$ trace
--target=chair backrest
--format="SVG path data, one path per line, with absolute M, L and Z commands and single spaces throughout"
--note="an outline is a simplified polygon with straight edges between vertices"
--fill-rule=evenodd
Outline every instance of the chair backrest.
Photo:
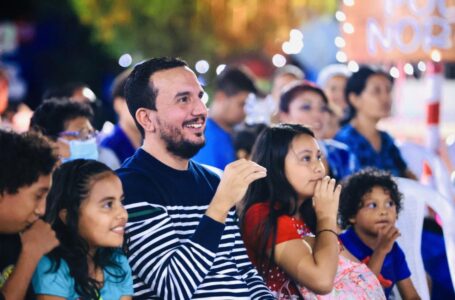
M 395 179 L 403 196 L 402 210 L 397 221 L 397 225 L 402 235 L 396 240 L 405 253 L 406 259 L 411 272 L 411 279 L 419 294 L 422 299 L 430 299 L 429 287 L 426 278 L 426 274 L 421 253 L 421 240 L 424 216 L 425 214 L 425 201 L 418 199 L 419 195 L 412 189 L 410 184 L 406 181 L 402 182 L 400 177 Z M 413 181 L 413 183 L 420 184 L 414 181 Z
M 407 164 L 409 169 L 419 178 L 421 178 L 425 161 L 431 169 L 433 178 L 433 187 L 447 199 L 453 202 L 454 198 L 454 193 L 452 184 L 450 179 L 450 175 L 444 163 L 439 156 L 425 148 L 424 146 L 410 142 L 400 142 L 398 146 L 403 157 Z
M 421 247 L 421 236 L 425 205 L 429 206 L 440 216 L 442 223 L 442 227 L 452 285 L 455 289 L 455 205 L 434 189 L 423 185 L 416 181 L 403 178 L 395 178 L 399 188 L 404 197 L 403 202 L 403 209 L 398 219 L 397 226 L 400 230 L 402 234 L 398 241 L 406 255 L 407 261 L 413 274 L 411 278 L 423 300 L 428 298 L 428 288 L 423 267 L 423 263 L 420 251 Z

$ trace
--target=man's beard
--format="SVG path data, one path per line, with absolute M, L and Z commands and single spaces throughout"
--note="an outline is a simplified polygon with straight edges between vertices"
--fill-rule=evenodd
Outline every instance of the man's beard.
M 199 150 L 205 145 L 205 141 L 199 143 L 195 143 L 184 139 L 180 130 L 165 123 L 158 120 L 160 126 L 159 130 L 160 136 L 165 142 L 167 150 L 171 153 L 178 157 L 185 159 L 189 159 L 196 155 Z M 200 134 L 203 135 L 203 133 Z

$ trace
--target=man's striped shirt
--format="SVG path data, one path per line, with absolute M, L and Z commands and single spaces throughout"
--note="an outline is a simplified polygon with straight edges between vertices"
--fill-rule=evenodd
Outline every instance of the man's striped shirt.
M 132 268 L 135 294 L 136 299 L 274 299 L 249 260 L 241 237 L 234 211 L 230 212 L 224 224 L 215 221 L 204 214 L 214 195 L 219 182 L 219 177 L 193 161 L 189 162 L 188 170 L 180 171 L 168 167 L 140 148 L 131 159 L 126 161 L 122 168 L 117 171 L 122 181 L 125 195 L 125 205 L 129 215 L 127 227 L 127 237 L 129 262 Z

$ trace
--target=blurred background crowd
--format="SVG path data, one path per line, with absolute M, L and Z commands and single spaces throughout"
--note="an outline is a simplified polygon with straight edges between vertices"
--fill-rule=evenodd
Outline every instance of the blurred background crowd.
M 263 128 L 278 122 L 299 123 L 311 126 L 324 152 L 332 176 L 340 180 L 368 163 L 362 162 L 363 149 L 351 144 L 352 133 L 338 131 L 355 118 L 362 120 L 363 116 L 376 121 L 369 125 L 352 123 L 362 134 L 376 128 L 389 134 L 400 151 L 408 168 L 398 166 L 384 167 L 395 175 L 415 179 L 437 191 L 455 208 L 455 0 L 438 1 L 282 0 L 203 0 L 185 1 L 173 0 L 143 1 L 45 0 L 40 1 L 20 0 L 0 3 L 0 127 L 24 133 L 34 126 L 50 137 L 87 140 L 96 137 L 95 156 L 86 148 L 79 158 L 98 158 L 115 170 L 142 144 L 142 139 L 127 109 L 123 92 L 125 80 L 133 66 L 148 58 L 165 56 L 180 57 L 188 62 L 206 91 L 204 98 L 209 109 L 207 144 L 193 159 L 220 169 L 237 158 L 249 157 L 255 138 Z M 365 87 L 354 85 L 379 73 L 390 79 L 390 96 L 382 106 L 358 106 L 353 95 L 360 95 Z M 441 289 L 432 291 L 454 296 L 450 277 L 439 280 L 434 277 L 433 284 L 441 282 Z M 74 145 L 63 144 L 58 154 L 65 159 Z M 437 212 L 430 210 L 426 212 L 436 220 L 435 225 L 441 227 L 443 223 Z M 446 253 L 442 253 L 445 266 L 427 273 L 448 272 Z M 65 101 L 85 104 L 89 109 L 73 106 Z M 352 150 L 357 158 L 339 158 Z M 335 142 L 332 138 L 352 148 L 346 150 Z M 454 249 L 447 248 L 452 258 Z M 303 99 L 305 92 L 312 97 Z M 453 277 L 455 266 L 450 266 Z M 374 140 L 368 140 L 374 148 Z

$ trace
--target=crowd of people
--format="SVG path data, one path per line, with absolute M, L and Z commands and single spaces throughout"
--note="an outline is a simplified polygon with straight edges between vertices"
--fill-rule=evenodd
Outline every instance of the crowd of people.
M 251 73 L 241 67 L 228 67 L 217 76 L 209 111 L 204 101 L 205 92 L 196 75 L 182 59 L 162 57 L 150 59 L 119 75 L 114 82 L 112 97 L 118 121 L 110 133 L 99 133 L 93 101 L 78 100 L 74 91 L 49 91 L 31 116 L 29 132 L 18 133 L 4 127 L 0 131 L 0 299 L 310 299 L 392 299 L 394 285 L 402 299 L 420 299 L 403 252 L 396 240 L 401 235 L 395 224 L 402 206 L 402 196 L 392 176 L 416 178 L 408 168 L 391 135 L 377 128 L 377 123 L 391 113 L 393 80 L 386 73 L 365 65 L 352 75 L 343 65 L 330 66 L 322 71 L 316 83 L 305 81 L 303 72 L 293 65 L 277 70 L 273 78 L 271 95 L 261 99 Z

